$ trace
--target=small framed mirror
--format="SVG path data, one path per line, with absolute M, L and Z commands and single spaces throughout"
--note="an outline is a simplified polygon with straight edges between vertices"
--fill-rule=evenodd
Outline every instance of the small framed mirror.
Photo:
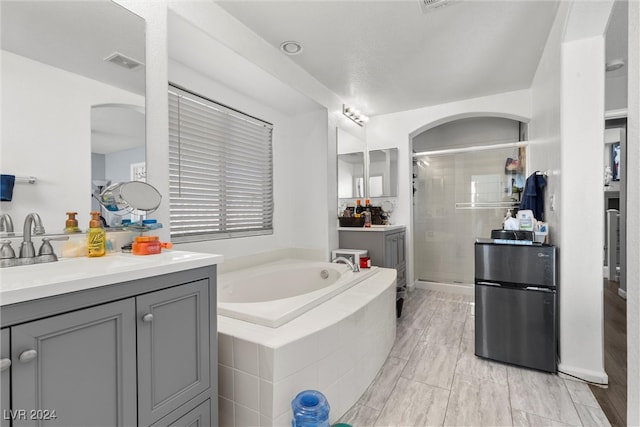
M 369 151 L 369 167 L 368 190 L 368 198 L 381 197 L 396 197 L 398 190 L 398 157 L 397 148 L 391 148 L 389 149 L 381 149 Z

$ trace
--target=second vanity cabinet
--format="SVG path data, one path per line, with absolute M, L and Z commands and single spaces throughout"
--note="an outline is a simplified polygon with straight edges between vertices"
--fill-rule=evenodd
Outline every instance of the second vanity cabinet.
M 215 267 L 190 270 L 71 294 L 65 303 L 63 296 L 26 302 L 3 308 L 3 325 L 12 324 L 2 329 L 2 358 L 9 347 L 11 366 L 2 372 L 2 426 L 44 425 L 91 426 L 212 425 L 211 420 L 217 420 L 217 400 L 215 286 Z M 38 318 L 44 307 L 49 311 L 62 313 Z M 67 310 L 79 304 L 87 308 Z M 10 384 L 4 378 L 11 371 Z
M 404 289 L 406 285 L 405 233 L 405 227 L 401 226 L 391 226 L 387 227 L 357 228 L 343 227 L 339 228 L 339 247 L 342 249 L 367 249 L 372 265 L 383 267 L 397 269 L 397 287 Z
M 404 301 L 407 296 L 405 236 L 405 227 L 401 226 L 387 226 L 383 227 L 359 228 L 339 227 L 339 247 L 342 249 L 367 249 L 372 265 L 388 268 L 394 268 L 397 272 L 397 286 L 396 309 L 397 316 L 400 317 Z

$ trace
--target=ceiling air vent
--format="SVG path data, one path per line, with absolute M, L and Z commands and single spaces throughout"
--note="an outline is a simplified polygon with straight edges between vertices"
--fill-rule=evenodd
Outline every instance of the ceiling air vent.
M 135 70 L 143 66 L 143 64 L 136 60 L 117 52 L 114 53 L 103 59 L 108 62 L 110 62 L 130 70 Z
M 447 6 L 450 2 L 450 0 L 419 0 L 421 7 L 423 13 L 428 13 L 443 7 Z

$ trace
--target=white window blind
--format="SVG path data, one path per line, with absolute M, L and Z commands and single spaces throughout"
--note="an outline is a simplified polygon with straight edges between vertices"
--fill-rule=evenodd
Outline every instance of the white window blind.
M 273 233 L 273 192 L 272 125 L 171 85 L 169 91 L 169 144 L 170 222 L 172 241 L 181 242 L 269 234 Z

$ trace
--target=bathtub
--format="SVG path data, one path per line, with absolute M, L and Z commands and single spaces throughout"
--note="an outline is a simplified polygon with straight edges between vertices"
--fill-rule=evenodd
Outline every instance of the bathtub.
M 305 262 L 294 260 L 288 260 L 221 275 L 218 280 L 218 314 L 245 321 L 274 328 L 284 324 L 351 287 L 375 273 L 378 268 L 364 269 L 355 273 L 345 264 L 315 262 Z
M 316 389 L 325 394 L 331 407 L 330 422 L 334 423 L 358 400 L 373 380 L 389 354 L 395 338 L 396 270 L 382 268 L 368 269 L 358 273 L 350 271 L 346 265 L 292 260 L 283 261 L 218 275 L 218 401 L 220 426 L 291 426 L 291 400 L 303 389 Z

